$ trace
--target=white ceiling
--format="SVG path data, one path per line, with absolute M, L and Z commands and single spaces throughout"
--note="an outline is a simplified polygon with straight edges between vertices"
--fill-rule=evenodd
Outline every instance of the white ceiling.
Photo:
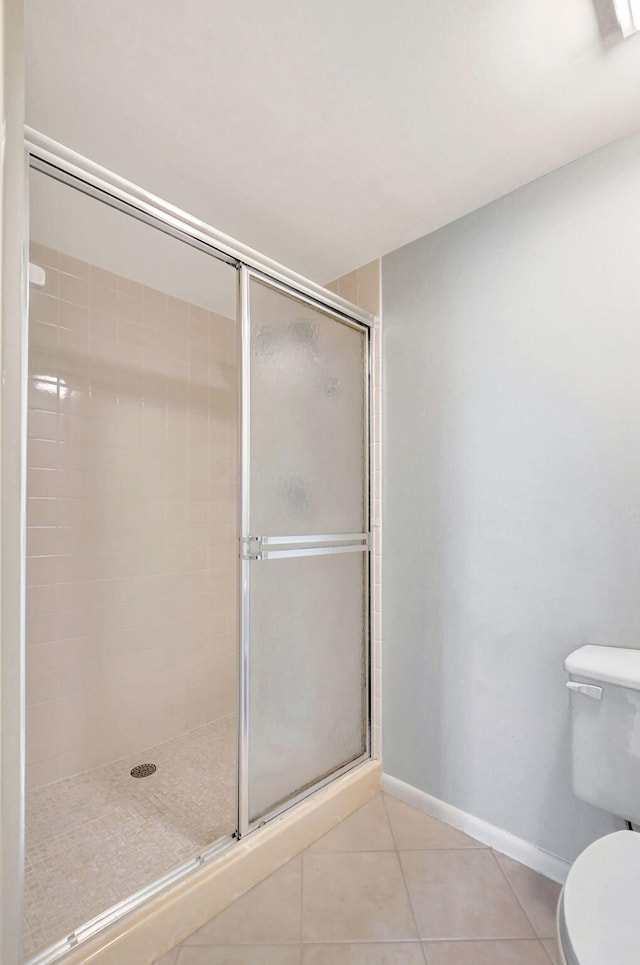
M 27 0 L 27 123 L 319 282 L 324 282 L 422 235 L 606 143 L 640 128 L 640 34 L 620 43 L 603 42 L 594 7 L 608 0 L 237 0 Z

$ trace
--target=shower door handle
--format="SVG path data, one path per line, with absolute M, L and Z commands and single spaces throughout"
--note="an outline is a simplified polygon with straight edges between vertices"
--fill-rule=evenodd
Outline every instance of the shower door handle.
M 242 559 L 257 561 L 271 559 L 358 552 L 367 552 L 370 547 L 369 533 L 310 535 L 298 536 L 250 536 L 243 539 Z

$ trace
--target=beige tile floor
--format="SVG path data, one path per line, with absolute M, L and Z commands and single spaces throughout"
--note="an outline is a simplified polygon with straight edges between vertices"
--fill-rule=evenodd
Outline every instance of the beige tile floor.
M 559 962 L 555 945 L 555 910 L 560 886 L 447 826 L 387 796 L 381 794 L 302 853 L 294 858 L 159 960 L 157 965 L 426 965 L 548 965 Z
M 104 767 L 33 790 L 27 793 L 26 818 L 25 900 L 24 948 L 27 957 L 151 882 L 224 835 L 234 832 L 236 824 L 236 718 L 229 716 Z M 156 774 L 143 779 L 133 779 L 129 773 L 134 764 L 150 761 L 157 764 Z

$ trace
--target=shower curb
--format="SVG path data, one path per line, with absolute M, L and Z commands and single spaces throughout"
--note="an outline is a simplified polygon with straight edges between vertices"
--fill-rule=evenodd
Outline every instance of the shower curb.
M 381 783 L 380 761 L 368 760 L 232 846 L 217 859 L 203 866 L 166 891 L 60 959 L 66 965 L 150 965 L 220 912 L 367 802 L 379 792 Z

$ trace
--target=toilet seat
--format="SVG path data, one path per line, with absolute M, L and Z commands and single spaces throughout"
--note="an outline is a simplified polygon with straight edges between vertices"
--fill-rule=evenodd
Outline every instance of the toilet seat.
M 567 965 L 638 965 L 640 961 L 640 833 L 621 831 L 603 837 L 586 848 L 572 866 L 562 893 L 558 910 L 558 940 Z

